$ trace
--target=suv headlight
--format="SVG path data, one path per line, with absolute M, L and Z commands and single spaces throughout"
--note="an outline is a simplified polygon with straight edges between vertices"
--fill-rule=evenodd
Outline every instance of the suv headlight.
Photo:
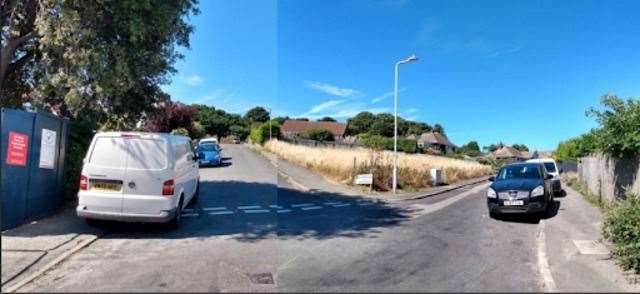
M 488 188 L 487 193 L 487 198 L 496 198 L 497 196 L 496 192 L 492 188 Z
M 534 188 L 531 193 L 531 197 L 535 197 L 544 195 L 544 186 L 539 186 L 535 188 Z

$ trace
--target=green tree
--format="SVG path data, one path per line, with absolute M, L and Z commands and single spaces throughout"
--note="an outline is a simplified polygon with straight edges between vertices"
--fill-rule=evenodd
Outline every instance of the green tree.
M 81 119 L 94 120 L 105 128 L 126 130 L 133 128 L 143 114 L 150 109 L 155 102 L 168 100 L 168 96 L 161 91 L 160 85 L 167 82 L 170 74 L 176 71 L 172 64 L 183 56 L 175 49 L 176 45 L 189 48 L 189 36 L 193 29 L 185 18 L 198 12 L 195 0 L 159 1 L 123 1 L 39 0 L 39 8 L 35 23 L 40 51 L 33 76 L 35 88 L 32 94 L 37 105 L 46 108 L 58 109 L 62 112 Z
M 334 141 L 334 136 L 329 130 L 321 128 L 319 129 L 312 129 L 308 130 L 301 134 L 301 137 L 307 139 L 319 141 Z
M 335 122 L 337 121 L 333 118 L 328 116 L 326 116 L 320 119 L 317 120 L 320 122 Z
M 249 123 L 261 122 L 267 122 L 270 118 L 269 112 L 264 108 L 262 107 L 255 107 L 247 111 L 247 112 L 244 117 Z
M 274 120 L 272 121 L 276 122 L 281 125 L 285 123 L 284 122 L 287 120 L 289 120 L 291 119 L 287 116 L 279 116 L 272 119 Z
M 437 123 L 433 126 L 433 131 L 436 132 L 437 132 L 443 135 L 446 135 L 445 131 L 443 126 Z
M 346 133 L 350 135 L 355 135 L 367 132 L 375 120 L 375 116 L 370 112 L 360 112 L 355 116 L 347 120 L 347 129 Z
M 407 125 L 406 130 L 407 128 L 406 135 L 414 135 L 418 136 L 422 134 L 423 133 L 431 131 L 432 128 L 427 124 L 426 123 L 410 121 L 405 122 Z
M 458 150 L 460 153 L 465 154 L 471 156 L 476 156 L 480 155 L 480 148 L 477 142 L 475 141 L 470 141 L 470 142 L 466 144 L 461 146 Z
M 248 136 L 250 131 L 249 130 L 246 126 L 238 125 L 232 125 L 229 129 L 230 134 L 241 140 L 245 140 L 247 136 Z
M 248 131 L 249 125 L 247 121 L 239 115 L 235 114 L 231 114 L 211 106 L 194 104 L 192 107 L 196 109 L 195 120 L 202 124 L 208 134 L 224 137 L 231 134 L 231 127 L 235 125 L 243 127 Z
M 626 100 L 621 99 L 614 95 L 604 95 L 601 100 L 604 109 L 591 108 L 587 111 L 587 115 L 595 118 L 600 125 L 600 129 L 597 133 L 597 144 L 600 150 L 613 156 L 620 157 L 632 156 L 640 153 L 640 100 L 630 98 Z
M 262 144 L 268 140 L 270 136 L 270 125 L 268 122 L 260 125 L 258 127 L 251 130 L 249 137 L 251 141 L 258 144 Z M 280 124 L 271 123 L 271 134 L 272 138 L 280 138 Z

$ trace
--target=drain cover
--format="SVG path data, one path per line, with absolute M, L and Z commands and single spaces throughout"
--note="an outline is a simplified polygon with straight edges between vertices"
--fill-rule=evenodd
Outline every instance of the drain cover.
M 262 273 L 250 274 L 248 276 L 252 283 L 257 284 L 274 284 L 274 280 L 272 274 L 268 272 L 264 273 Z
M 606 247 L 600 242 L 596 240 L 573 240 L 574 245 L 575 245 L 580 253 L 584 255 L 605 255 L 609 253 Z

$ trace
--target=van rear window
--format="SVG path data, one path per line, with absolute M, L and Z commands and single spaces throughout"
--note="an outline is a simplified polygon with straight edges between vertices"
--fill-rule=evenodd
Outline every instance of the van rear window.
M 129 158 L 127 164 L 128 168 L 139 169 L 164 169 L 167 165 L 167 160 L 166 145 L 163 141 L 148 139 L 129 139 Z
M 107 167 L 116 167 L 124 168 L 126 163 L 127 151 L 126 141 L 122 138 L 112 137 L 102 137 L 97 139 L 93 148 L 89 161 L 92 165 Z

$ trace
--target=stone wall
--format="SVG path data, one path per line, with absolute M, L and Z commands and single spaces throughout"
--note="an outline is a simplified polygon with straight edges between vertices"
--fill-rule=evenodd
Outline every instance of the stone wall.
M 581 158 L 578 165 L 578 172 L 580 180 L 584 183 L 589 191 L 594 195 L 599 195 L 604 200 L 611 201 L 625 197 L 626 192 L 630 192 L 640 194 L 640 156 L 629 158 L 619 159 L 599 154 Z

